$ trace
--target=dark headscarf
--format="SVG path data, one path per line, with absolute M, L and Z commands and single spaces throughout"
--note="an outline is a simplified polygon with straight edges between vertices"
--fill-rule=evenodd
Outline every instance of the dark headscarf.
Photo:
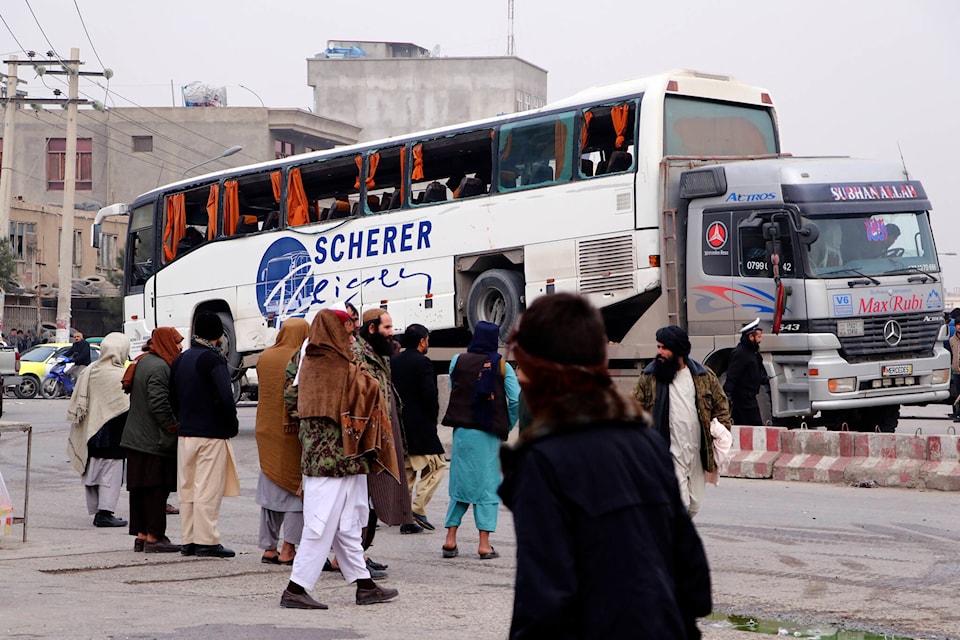
M 688 334 L 682 328 L 672 325 L 659 329 L 656 333 L 656 340 L 673 353 L 684 358 L 688 357 L 692 349 Z
M 475 328 L 468 350 L 469 353 L 484 354 L 488 357 L 481 367 L 471 404 L 474 419 L 478 425 L 489 427 L 493 426 L 494 414 L 494 395 L 502 356 L 498 353 L 499 339 L 499 328 L 497 324 L 485 321 L 480 321 Z

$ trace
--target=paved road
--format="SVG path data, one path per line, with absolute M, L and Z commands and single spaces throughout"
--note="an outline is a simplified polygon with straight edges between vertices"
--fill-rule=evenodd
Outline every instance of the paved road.
M 399 600 L 372 608 L 352 604 L 353 589 L 333 574 L 323 574 L 315 594 L 332 608 L 321 612 L 282 610 L 277 604 L 288 578 L 290 569 L 260 564 L 256 540 L 258 509 L 253 500 L 258 465 L 253 434 L 254 406 L 241 407 L 241 432 L 235 442 L 243 491 L 241 497 L 224 500 L 220 527 L 225 543 L 240 552 L 234 560 L 135 555 L 125 530 L 95 529 L 85 511 L 82 490 L 66 459 L 65 400 L 6 400 L 4 419 L 31 421 L 35 426 L 30 541 L 21 545 L 16 537 L 0 539 L 0 634 L 13 638 L 228 638 L 239 640 L 268 637 L 314 640 L 333 638 L 505 638 L 509 624 L 515 555 L 511 517 L 504 509 L 493 541 L 503 557 L 482 562 L 469 552 L 478 543 L 470 515 L 463 522 L 460 558 L 441 560 L 442 532 L 400 536 L 396 528 L 381 527 L 370 555 L 390 565 L 389 584 L 401 590 Z M 724 479 L 719 487 L 708 487 L 706 507 L 696 520 L 712 565 L 716 611 L 885 631 L 915 638 L 960 638 L 960 621 L 953 602 L 960 589 L 960 494 Z M 17 497 L 22 495 L 23 436 L 4 435 L 0 441 L 0 467 Z M 706 640 L 754 640 L 759 636 L 703 624 Z M 442 486 L 427 514 L 436 523 L 441 522 L 447 500 Z M 174 516 L 170 523 L 174 539 L 178 524 Z

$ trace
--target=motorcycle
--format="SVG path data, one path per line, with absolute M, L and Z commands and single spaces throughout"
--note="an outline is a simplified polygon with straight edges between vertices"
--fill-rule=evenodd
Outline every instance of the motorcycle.
M 56 360 L 53 366 L 42 382 L 40 390 L 42 397 L 49 399 L 60 397 L 68 397 L 72 394 L 74 386 L 74 381 L 68 374 L 69 370 L 73 367 L 74 363 L 68 358 L 64 356 L 59 356 Z

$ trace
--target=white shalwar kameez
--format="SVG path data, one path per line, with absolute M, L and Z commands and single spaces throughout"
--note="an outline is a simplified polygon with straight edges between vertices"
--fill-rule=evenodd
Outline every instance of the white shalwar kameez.
M 669 420 L 670 434 L 670 449 L 683 503 L 687 508 L 690 516 L 694 517 L 702 505 L 705 485 L 705 477 L 700 455 L 702 432 L 696 405 L 696 391 L 689 366 L 678 371 L 669 388 L 670 412 Z

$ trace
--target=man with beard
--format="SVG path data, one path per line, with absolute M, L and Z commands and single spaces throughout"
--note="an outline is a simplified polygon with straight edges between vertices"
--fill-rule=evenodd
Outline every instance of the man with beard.
M 653 414 L 653 428 L 660 433 L 669 444 L 683 502 L 692 518 L 699 511 L 703 500 L 705 481 L 704 473 L 716 471 L 710 428 L 710 421 L 715 418 L 728 429 L 732 428 L 727 398 L 715 374 L 700 363 L 690 358 L 691 344 L 686 332 L 676 325 L 658 329 L 656 336 L 658 351 L 656 358 L 643 371 L 633 392 L 643 408 Z
M 367 309 L 363 314 L 358 339 L 352 346 L 356 358 L 379 383 L 385 406 L 390 417 L 393 443 L 396 448 L 396 457 L 402 469 L 406 465 L 397 397 L 392 382 L 390 359 L 395 349 L 393 340 L 394 330 L 391 316 L 385 309 Z M 410 493 L 405 483 L 398 483 L 396 479 L 384 473 L 370 474 L 368 487 L 374 510 L 379 520 L 391 526 L 400 525 L 400 534 L 422 533 L 423 528 L 414 522 Z M 372 543 L 373 530 L 368 526 L 368 537 Z
M 762 338 L 762 331 L 759 317 L 742 328 L 740 343 L 731 353 L 726 374 L 726 379 L 723 386 L 729 400 L 733 423 L 740 425 L 760 426 L 762 422 L 757 397 L 761 385 L 767 383 L 767 378 L 759 351 Z

